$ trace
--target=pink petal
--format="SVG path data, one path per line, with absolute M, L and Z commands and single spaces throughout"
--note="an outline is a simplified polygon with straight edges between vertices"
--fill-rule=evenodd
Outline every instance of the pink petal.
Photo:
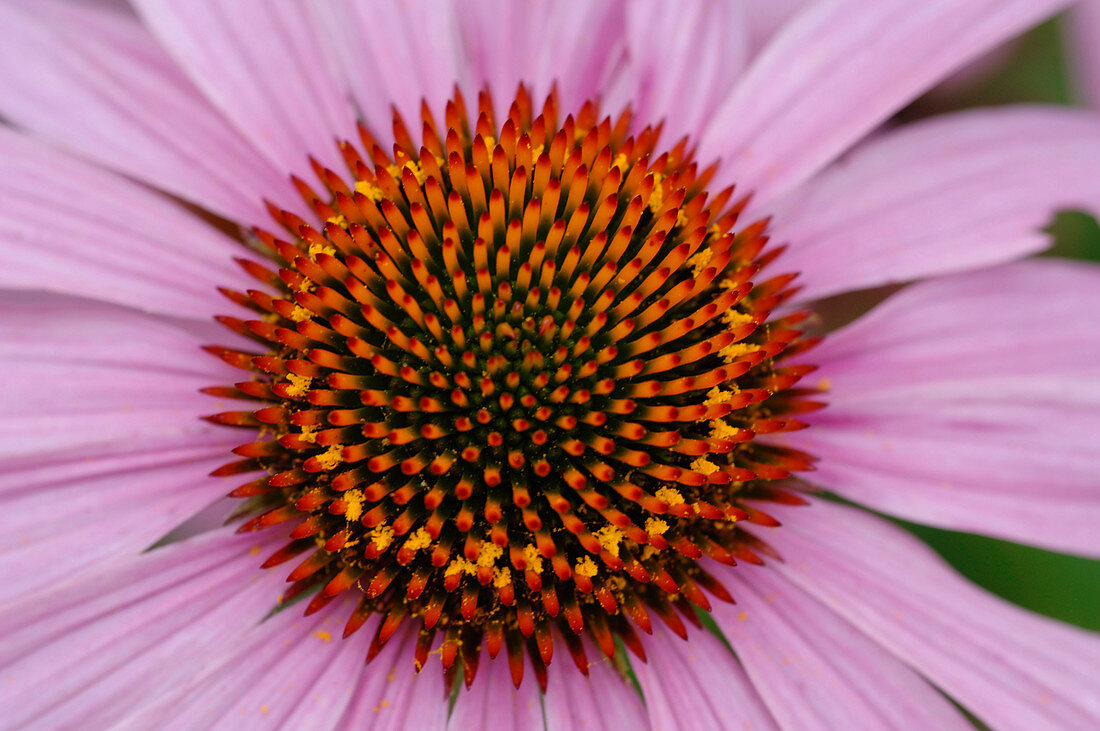
M 590 662 L 587 678 L 580 673 L 564 648 L 559 643 L 560 656 L 556 650 L 554 661 L 548 667 L 548 687 L 542 701 L 546 722 L 546 731 L 571 731 L 576 728 L 592 731 L 619 731 L 623 729 L 650 729 L 643 700 L 626 678 L 592 644 L 585 649 Z
M 166 455 L 157 465 L 134 471 L 91 474 L 77 480 L 53 484 L 21 483 L 22 491 L 0 495 L 0 508 L 5 516 L 0 534 L 0 572 L 5 577 L 0 589 L 0 600 L 56 583 L 75 573 L 92 571 L 103 564 L 144 550 L 226 490 L 227 484 L 208 477 L 209 472 L 227 461 L 228 445 L 207 448 L 205 455 L 182 458 Z
M 767 506 L 784 525 L 775 529 L 751 529 L 781 553 L 785 560 L 770 566 L 802 587 L 994 728 L 1095 728 L 1100 722 L 1100 693 L 1094 671 L 1100 664 L 1100 637 L 1021 610 L 967 583 L 914 537 L 880 519 L 854 509 L 815 500 L 810 507 Z
M 648 662 L 632 661 L 632 666 L 643 692 L 652 727 L 662 730 L 742 729 L 775 729 L 778 725 L 742 667 L 726 645 L 707 630 L 693 631 L 686 642 L 663 627 L 655 626 L 653 635 L 644 639 Z
M 408 625 L 397 631 L 380 653 L 363 671 L 359 684 L 353 693 L 354 700 L 336 728 L 347 731 L 369 728 L 381 731 L 403 731 L 407 729 L 423 729 L 427 731 L 448 728 L 448 697 L 440 665 L 430 662 L 420 673 L 416 672 L 413 657 L 418 631 L 414 626 Z M 365 627 L 359 632 L 367 632 L 369 628 Z
M 811 428 L 790 435 L 783 441 L 821 458 L 810 479 L 851 499 L 910 519 L 1073 552 L 1100 556 L 1100 501 L 1095 487 L 1100 461 L 1095 439 L 1100 421 L 1100 332 L 1089 317 L 1100 305 L 1100 270 L 1090 264 L 1038 260 L 920 283 L 895 295 L 865 317 L 831 336 L 810 357 L 822 367 L 813 377 L 828 387 L 828 408 L 810 415 Z
M 844 620 L 770 568 L 745 565 L 731 568 L 710 564 L 737 601 L 737 606 L 716 603 L 713 616 L 782 728 L 899 728 L 972 729 L 971 724 L 930 684 Z
M 255 287 L 255 283 L 231 259 L 246 252 L 239 244 L 152 191 L 9 130 L 0 130 L 0 153 L 5 163 L 5 173 L 0 182 L 0 287 L 46 289 L 105 300 L 163 314 L 207 319 L 235 308 L 216 291 L 216 286 Z
M 364 3 L 353 0 L 331 0 L 314 4 L 312 10 L 322 31 L 334 63 L 354 101 L 373 133 L 385 144 L 392 139 L 392 114 L 395 106 L 413 131 L 418 131 L 422 98 L 427 101 L 436 116 L 442 115 L 444 102 L 451 97 L 456 84 L 467 86 L 468 72 L 454 5 L 430 0 L 407 0 L 403 3 Z M 385 69 L 385 73 L 370 73 L 369 69 Z
M 776 208 L 773 240 L 791 243 L 777 266 L 800 273 L 801 299 L 812 299 L 847 291 L 1006 262 L 1046 248 L 1050 239 L 1041 230 L 1058 210 L 1073 207 L 1094 208 L 1100 200 L 1100 119 L 1083 111 L 1021 107 L 967 112 L 935 118 L 885 135 L 853 152 L 849 158 L 824 172 Z
M 335 139 L 355 139 L 355 112 L 327 63 L 314 21 L 305 3 L 300 0 L 272 3 L 265 0 L 193 0 L 183 3 L 161 0 L 136 0 L 135 7 L 175 60 L 218 110 L 278 168 L 287 173 L 308 174 L 310 155 L 336 171 L 345 169 Z
M 197 392 L 203 387 L 238 380 L 240 372 L 200 349 L 199 343 L 181 330 L 137 312 L 105 304 L 39 294 L 0 292 L 0 355 L 5 363 L 5 409 L 0 419 L 0 458 L 59 455 L 74 449 L 98 445 L 109 449 L 125 443 L 140 451 L 145 444 L 180 443 L 177 438 L 221 444 L 231 431 L 200 421 L 199 416 L 232 406 Z
M 4 516 L 0 538 L 0 568 L 6 580 L 0 584 L 4 596 L 11 596 L 144 549 L 176 525 L 235 486 L 207 474 L 232 458 L 228 451 L 242 440 L 233 430 L 202 422 L 199 415 L 219 410 L 219 402 L 197 392 L 200 387 L 237 376 L 200 348 L 188 335 L 139 313 L 103 304 L 10 292 L 0 295 L 0 357 L 5 361 L 5 408 L 0 425 L 0 511 Z
M 771 38 L 807 4 L 810 0 L 746 0 L 750 50 L 750 54 L 754 56 L 766 47 Z
M 614 114 L 629 104 L 635 113 L 639 128 L 664 120 L 663 141 L 671 146 L 687 134 L 695 141 L 709 118 L 743 72 L 747 57 L 746 11 L 743 4 L 710 0 L 670 3 L 653 0 L 628 3 L 626 10 L 627 63 L 613 77 L 602 99 L 604 112 Z
M 298 199 L 285 176 L 270 165 L 214 111 L 134 19 L 116 12 L 50 0 L 42 0 L 25 8 L 0 5 L 0 22 L 6 30 L 7 42 L 0 47 L 0 112 L 10 121 L 74 152 L 239 221 L 265 224 L 270 220 L 261 202 L 264 196 L 290 206 Z
M 0 631 L 6 639 L 0 650 L 0 675 L 6 691 L 0 697 L 0 714 L 12 727 L 71 728 L 100 728 L 109 726 L 132 709 L 168 693 L 226 655 L 232 654 L 245 633 L 259 622 L 273 606 L 282 582 L 279 574 L 258 569 L 257 545 L 274 550 L 263 537 L 239 536 L 223 531 L 103 565 L 97 571 L 4 605 L 0 611 Z
M 412 655 L 417 633 L 409 627 L 399 631 L 370 665 L 364 662 L 378 619 L 372 619 L 348 640 L 341 637 L 346 620 L 355 603 L 338 600 L 313 616 L 303 617 L 299 606 L 285 609 L 253 629 L 189 681 L 125 718 L 122 725 L 137 728 L 232 728 L 259 726 L 320 729 L 389 728 L 444 729 L 447 705 L 441 673 L 414 675 Z
M 1094 108 L 1100 107 L 1100 4 L 1094 1 L 1078 2 L 1073 8 L 1064 27 L 1068 32 L 1067 44 L 1071 53 L 1069 70 L 1076 83 L 1077 94 L 1081 101 Z
M 597 96 L 621 61 L 624 51 L 624 3 L 617 1 L 594 3 L 583 0 L 535 0 L 523 4 L 508 0 L 489 0 L 464 4 L 457 16 L 463 37 L 470 81 L 476 86 L 487 83 L 493 92 L 497 117 L 505 115 L 519 83 L 526 82 L 536 100 L 548 93 L 552 84 L 557 83 L 564 114 L 575 112 L 584 102 Z
M 506 653 L 502 652 L 496 659 L 490 659 L 487 654 L 482 657 L 476 678 L 469 689 L 461 688 L 458 692 L 447 728 L 457 731 L 476 729 L 508 731 L 515 729 L 538 729 L 543 727 L 543 711 L 539 688 L 528 660 L 526 664 L 524 680 L 519 689 L 515 689 L 510 673 Z M 430 663 L 424 672 L 438 671 L 438 667 Z
M 742 82 L 717 112 L 700 142 L 699 160 L 723 159 L 716 184 L 738 183 L 744 191 L 756 191 L 758 203 L 790 191 L 919 94 L 971 58 L 1026 29 L 1068 4 L 1068 0 L 940 0 L 922 3 L 918 10 L 907 0 L 823 0 L 809 6 L 782 29 L 748 71 Z

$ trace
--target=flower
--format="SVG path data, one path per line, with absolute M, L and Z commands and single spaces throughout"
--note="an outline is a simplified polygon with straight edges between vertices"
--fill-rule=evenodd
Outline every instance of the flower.
M 904 518 L 1095 556 L 1099 335 L 1091 323 L 1098 273 L 1088 265 L 1022 260 L 1047 245 L 1039 230 L 1057 209 L 1100 201 L 1100 122 L 1091 111 L 1036 108 L 976 110 L 889 130 L 889 115 L 953 69 L 1065 5 L 1054 1 L 949 0 L 914 12 L 910 3 L 821 0 L 761 23 L 754 3 L 288 3 L 136 0 L 137 15 L 59 0 L 0 4 L 9 39 L 0 55 L 0 155 L 4 156 L 0 335 L 6 387 L 0 613 L 4 721 L 15 726 L 557 727 L 966 727 L 952 699 L 994 727 L 1092 727 L 1100 714 L 1095 636 L 1021 611 L 967 584 L 914 539 L 877 516 L 814 493 L 809 484 Z M 830 294 L 915 281 L 819 343 L 804 312 Z

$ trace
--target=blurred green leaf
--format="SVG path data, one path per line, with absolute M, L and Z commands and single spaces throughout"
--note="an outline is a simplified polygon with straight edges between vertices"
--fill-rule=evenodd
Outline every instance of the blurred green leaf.
M 987 537 L 961 533 L 896 521 L 922 539 L 969 579 L 998 595 L 1028 609 L 1100 632 L 1100 561 L 1061 554 Z
M 1094 261 L 1100 261 L 1100 225 L 1092 215 L 1079 211 L 1066 211 L 1058 215 L 1053 223 L 1048 229 L 1054 238 L 1054 244 L 1046 255 Z

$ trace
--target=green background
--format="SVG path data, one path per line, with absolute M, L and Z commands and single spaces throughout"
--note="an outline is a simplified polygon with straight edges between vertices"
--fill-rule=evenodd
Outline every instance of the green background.
M 936 550 L 966 576 L 995 593 L 1022 606 L 1065 621 L 1100 631 L 1100 562 L 1059 554 L 998 540 L 899 522 Z M 1070 71 L 1071 56 L 1064 42 L 1067 17 L 1043 24 L 1014 44 L 1001 60 L 968 79 L 954 82 L 917 101 L 899 115 L 904 122 L 965 107 L 1024 102 L 1075 104 Z M 1063 212 L 1050 225 L 1056 242 L 1048 255 L 1100 261 L 1100 228 L 1094 218 L 1081 212 Z

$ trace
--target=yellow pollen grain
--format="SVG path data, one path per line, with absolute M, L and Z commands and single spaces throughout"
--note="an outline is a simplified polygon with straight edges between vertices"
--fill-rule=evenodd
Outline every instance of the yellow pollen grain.
M 505 567 L 494 572 L 493 582 L 493 586 L 498 589 L 504 588 L 512 583 L 511 572 L 509 568 Z
M 543 565 L 543 559 L 535 545 L 529 545 L 524 548 L 523 557 L 527 565 L 527 569 L 535 573 L 541 573 Z
M 741 611 L 738 615 L 738 619 L 743 622 L 747 619 L 747 614 L 745 611 Z
M 716 223 L 711 225 L 708 229 L 708 233 L 715 236 L 720 236 L 724 234 L 724 229 L 718 224 Z
M 316 443 L 316 437 L 317 427 L 314 425 L 307 425 L 302 427 L 299 436 L 302 441 L 309 443 Z
M 620 153 L 613 159 L 612 167 L 616 168 L 625 173 L 629 167 L 629 163 L 626 154 Z
M 313 632 L 313 635 L 319 639 L 325 642 L 331 642 L 332 636 L 329 632 L 321 630 Z
M 651 545 L 647 545 L 642 549 L 641 560 L 647 560 L 661 552 Z
M 336 444 L 331 446 L 323 453 L 316 456 L 317 463 L 325 470 L 330 470 L 334 468 L 342 462 L 342 455 L 343 445 Z
M 713 258 L 713 251 L 708 247 L 702 249 L 687 261 L 691 266 L 696 277 L 701 276 Z
M 827 392 L 831 390 L 832 384 L 830 378 L 823 378 L 818 381 L 817 386 L 819 390 Z
M 383 193 L 380 188 L 366 181 L 356 181 L 354 186 L 356 191 L 372 201 L 377 202 L 383 198 Z
M 416 530 L 404 544 L 404 548 L 414 551 L 417 551 L 426 548 L 430 545 L 432 540 L 430 534 L 422 527 Z
M 378 551 L 384 551 L 389 547 L 393 540 L 394 536 L 394 532 L 393 528 L 385 525 L 379 525 L 370 533 L 370 539 L 373 547 Z
M 394 179 L 400 181 L 401 177 L 401 170 L 405 169 L 409 170 L 420 185 L 423 185 L 427 177 L 418 164 L 409 160 L 404 165 L 400 167 L 396 165 L 389 165 L 386 169 Z
M 752 316 L 735 309 L 730 309 L 722 314 L 722 318 L 730 327 L 739 327 L 747 324 L 751 324 L 753 320 Z
M 754 346 L 744 343 L 733 343 L 722 348 L 718 353 L 726 362 L 731 363 L 739 358 L 757 351 Z
M 310 292 L 314 290 L 315 284 L 307 278 L 301 277 L 297 283 L 291 286 L 298 292 Z
M 655 213 L 658 213 L 663 203 L 664 192 L 662 182 L 664 177 L 659 173 L 653 173 L 654 181 L 654 187 L 647 204 L 649 209 Z
M 260 546 L 253 546 L 253 547 L 249 549 L 249 554 L 252 555 L 257 555 L 260 551 Z
M 503 554 L 503 548 L 491 542 L 483 543 L 476 562 L 477 567 L 492 567 Z
M 492 136 L 488 136 L 483 138 L 487 149 L 489 153 L 492 153 L 496 146 L 496 139 Z
M 286 392 L 288 396 L 296 398 L 302 397 L 308 392 L 312 379 L 307 376 L 292 373 L 287 375 L 287 381 Z
M 715 387 L 708 392 L 705 402 L 706 405 L 711 406 L 727 403 L 733 400 L 733 392 Z
M 265 705 L 260 708 L 261 713 L 265 714 L 269 712 L 269 707 Z
M 656 536 L 664 534 L 668 529 L 668 524 L 664 520 L 651 517 L 646 519 L 644 527 L 646 533 L 651 536 Z
M 308 250 L 308 254 L 311 259 L 316 259 L 317 255 L 323 253 L 331 256 L 336 253 L 336 249 L 330 245 L 317 243 L 309 244 Z
M 692 470 L 708 476 L 720 470 L 719 468 L 709 460 L 706 456 L 702 456 L 693 461 L 691 465 Z
M 358 522 L 362 515 L 364 496 L 360 489 L 346 491 L 341 498 L 346 503 L 345 516 L 347 522 L 351 523 Z
M 537 161 L 544 151 L 544 145 L 541 144 L 537 146 L 532 150 L 532 159 Z
M 590 578 L 594 576 L 598 573 L 598 567 L 589 555 L 575 563 L 574 569 L 576 574 Z
M 309 310 L 299 305 L 296 305 L 289 315 L 289 319 L 295 322 L 302 322 L 311 318 L 312 314 Z
M 716 420 L 711 423 L 711 436 L 717 439 L 730 439 L 740 437 L 741 433 L 739 429 L 722 420 Z
M 673 488 L 665 487 L 661 487 L 656 491 L 655 496 L 660 500 L 671 506 L 683 504 L 685 501 L 681 493 Z
M 343 228 L 348 228 L 348 223 L 345 217 L 341 214 L 326 219 L 326 222 L 339 226 Z
M 477 566 L 464 558 L 459 557 L 450 562 L 444 574 L 446 576 L 450 576 L 461 573 L 472 574 L 476 573 Z
M 613 525 L 608 525 L 598 530 L 594 535 L 600 543 L 602 547 L 612 555 L 619 556 L 619 546 L 624 537 L 623 532 Z

